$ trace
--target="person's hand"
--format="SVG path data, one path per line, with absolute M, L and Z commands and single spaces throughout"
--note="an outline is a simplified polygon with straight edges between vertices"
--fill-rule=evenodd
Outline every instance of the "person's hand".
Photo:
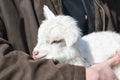
M 93 65 L 87 68 L 86 69 L 86 80 L 118 80 L 118 79 L 114 73 L 112 69 L 114 67 L 118 65 L 119 63 L 120 65 L 120 52 L 118 53 L 117 53 L 106 61 L 98 64 Z

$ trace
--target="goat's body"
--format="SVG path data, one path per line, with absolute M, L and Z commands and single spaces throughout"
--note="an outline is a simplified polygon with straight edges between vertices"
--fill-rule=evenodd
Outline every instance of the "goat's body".
M 107 59 L 117 51 L 120 50 L 120 35 L 113 32 L 107 32 L 109 31 L 105 32 L 95 32 L 91 34 L 87 35 L 82 38 L 87 45 L 89 50 L 88 52 L 90 52 L 87 54 L 91 54 L 93 57 L 94 63 L 96 63 L 104 61 Z
M 59 61 L 59 63 L 63 63 L 77 65 L 81 65 L 87 67 L 95 63 L 99 63 L 106 60 L 111 56 L 118 50 L 120 50 L 120 35 L 116 33 L 107 31 L 105 32 L 95 32 L 90 34 L 83 37 L 81 37 L 81 30 L 78 28 L 76 20 L 69 16 L 66 16 L 62 15 L 56 16 L 46 7 L 44 7 L 45 10 L 43 11 L 48 11 L 44 13 L 47 18 L 41 25 L 38 31 L 38 42 L 33 52 L 37 52 L 37 54 L 33 54 L 33 58 L 43 58 L 51 59 Z M 120 80 L 120 64 L 119 66 L 115 68 L 115 72 L 119 79 Z M 50 15 L 51 13 L 51 17 Z
M 120 35 L 113 32 L 108 32 L 109 31 L 105 32 L 95 32 L 91 34 L 85 36 L 79 39 L 78 40 L 74 45 L 73 47 L 77 47 L 76 52 L 78 52 L 80 54 L 79 57 L 80 59 L 75 59 L 77 60 L 72 63 L 72 61 L 70 61 L 70 64 L 76 65 L 80 65 L 82 64 L 83 66 L 87 66 L 86 67 L 91 65 L 95 63 L 99 63 L 106 60 L 118 50 L 120 50 Z M 120 80 L 120 65 L 119 65 L 115 68 L 114 69 L 114 70 L 119 79 Z M 75 57 L 77 58 L 79 56 Z M 76 54 L 75 52 L 74 54 Z

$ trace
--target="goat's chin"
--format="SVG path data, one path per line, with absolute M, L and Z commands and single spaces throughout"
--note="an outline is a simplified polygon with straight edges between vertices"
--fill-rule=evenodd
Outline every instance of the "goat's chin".
M 72 60 L 77 56 L 76 51 L 70 48 L 71 49 L 65 48 L 67 49 L 61 50 L 56 52 L 56 51 L 48 54 L 46 58 L 48 59 L 52 59 L 55 63 L 70 63 L 71 59 Z
M 61 63 L 57 60 L 53 60 L 54 64 L 58 64 Z

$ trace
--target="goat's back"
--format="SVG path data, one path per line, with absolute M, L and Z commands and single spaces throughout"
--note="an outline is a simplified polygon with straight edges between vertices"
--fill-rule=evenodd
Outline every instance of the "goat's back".
M 110 32 L 109 31 L 105 32 L 95 32 L 91 34 L 84 36 L 82 39 L 87 42 L 88 46 L 90 50 L 91 51 L 87 54 L 91 54 L 93 58 L 93 63 L 99 63 L 106 60 L 111 56 L 114 54 L 112 53 L 114 53 L 118 50 L 120 50 L 120 35 L 114 32 Z M 116 75 L 119 77 L 119 80 L 120 80 L 120 69 L 120 65 L 116 67 L 115 70 Z

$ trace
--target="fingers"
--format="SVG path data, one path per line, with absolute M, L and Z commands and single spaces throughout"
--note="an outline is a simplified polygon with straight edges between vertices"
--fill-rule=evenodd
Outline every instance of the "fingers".
M 108 61 L 107 63 L 105 62 L 101 62 L 103 63 L 99 63 L 91 66 L 86 69 L 86 80 L 118 80 L 117 76 L 116 76 L 111 68 L 108 64 Z
M 116 53 L 111 57 L 107 60 L 107 61 L 111 68 L 112 68 L 118 65 L 119 63 L 120 65 L 120 51 L 116 51 Z

